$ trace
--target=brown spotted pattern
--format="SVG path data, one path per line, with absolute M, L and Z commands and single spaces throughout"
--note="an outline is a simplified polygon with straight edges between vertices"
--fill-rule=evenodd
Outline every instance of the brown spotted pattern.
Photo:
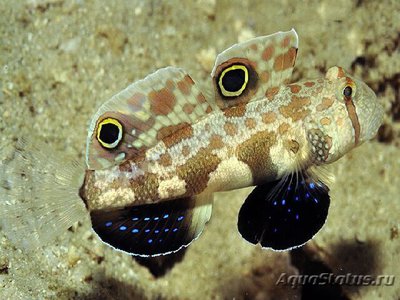
M 186 157 L 190 155 L 190 150 L 189 146 L 185 145 L 182 147 L 182 155 Z
M 149 100 L 150 100 L 151 112 L 155 115 L 167 115 L 172 112 L 176 101 L 175 95 L 167 88 L 164 88 L 158 91 L 151 91 L 148 96 Z
M 168 166 L 172 165 L 172 158 L 170 154 L 169 153 L 165 153 L 160 155 L 159 163 L 164 167 L 168 167 Z
M 293 84 L 289 85 L 289 86 L 291 93 L 297 94 L 298 93 L 301 91 L 301 86 L 297 84 Z
M 310 112 L 310 109 L 306 108 L 311 104 L 311 101 L 309 97 L 298 97 L 292 94 L 291 101 L 288 105 L 282 106 L 278 109 L 284 117 L 292 119 L 295 122 L 299 120 L 303 120 Z
M 268 89 L 267 90 L 265 94 L 266 98 L 270 101 L 273 101 L 275 97 L 278 93 L 280 89 L 279 87 L 272 87 Z
M 281 124 L 280 124 L 278 128 L 278 132 L 280 135 L 284 135 L 285 134 L 289 131 L 290 127 L 291 126 L 287 123 L 285 122 Z
M 191 94 L 191 87 L 195 84 L 190 76 L 186 75 L 182 80 L 177 82 L 177 86 L 178 88 L 182 93 L 182 94 L 187 96 Z
M 275 112 L 267 112 L 262 114 L 262 121 L 267 124 L 270 124 L 276 121 L 277 117 L 277 116 Z
M 238 132 L 238 128 L 237 125 L 231 122 L 226 122 L 224 125 L 224 129 L 227 135 L 231 136 L 235 136 Z
M 262 53 L 262 58 L 264 61 L 268 61 L 273 57 L 274 53 L 274 46 L 272 45 L 270 45 L 266 47 Z
M 177 167 L 176 172 L 179 178 L 185 180 L 186 184 L 186 195 L 196 195 L 204 191 L 207 185 L 209 178 L 209 174 L 214 171 L 215 171 L 221 161 L 217 156 L 211 153 L 209 149 L 205 149 L 203 148 L 198 151 L 196 155 L 187 160 L 185 164 Z
M 243 117 L 246 111 L 246 106 L 242 104 L 237 106 L 231 107 L 229 107 L 224 110 L 224 115 L 227 117 Z
M 211 150 L 218 149 L 220 149 L 224 147 L 224 143 L 221 136 L 217 134 L 213 134 L 210 139 L 210 141 L 209 146 Z
M 331 123 L 331 119 L 328 117 L 323 117 L 322 119 L 321 117 L 320 124 L 323 125 L 330 125 Z
M 187 139 L 193 136 L 193 131 L 192 126 L 187 126 L 181 129 L 182 130 L 177 131 L 173 134 L 164 138 L 163 137 L 163 141 L 167 147 L 170 147 L 177 144 L 181 142 L 182 140 Z
M 304 82 L 304 86 L 307 87 L 311 87 L 315 85 L 315 82 L 311 81 L 306 81 L 308 82 Z
M 256 126 L 256 122 L 254 118 L 248 117 L 250 118 L 246 118 L 245 120 L 245 124 L 248 129 L 254 129 Z
M 321 103 L 317 105 L 316 110 L 319 111 L 323 111 L 329 108 L 333 105 L 334 101 L 334 98 L 330 97 L 323 97 Z
M 295 61 L 297 52 L 297 49 L 293 48 L 290 48 L 287 52 L 280 55 L 275 58 L 274 65 L 274 69 L 276 72 L 283 71 L 294 66 Z

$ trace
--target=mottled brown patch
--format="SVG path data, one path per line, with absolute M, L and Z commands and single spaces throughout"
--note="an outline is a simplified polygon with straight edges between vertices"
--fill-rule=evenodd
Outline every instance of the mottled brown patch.
M 273 123 L 276 119 L 277 118 L 276 113 L 272 112 L 267 112 L 262 114 L 262 121 L 267 124 Z
M 151 91 L 148 96 L 150 101 L 150 106 L 151 112 L 155 114 L 156 115 L 168 115 L 171 111 L 172 113 L 176 100 L 175 96 L 168 88 L 164 88 L 158 91 Z
M 196 98 L 199 103 L 205 103 L 206 101 L 206 99 L 202 93 L 199 93 Z
M 259 75 L 261 82 L 265 84 L 266 83 L 268 82 L 270 77 L 270 73 L 266 71 L 264 71 L 259 74 Z
M 287 118 L 291 118 L 293 121 L 297 121 L 303 119 L 308 115 L 310 111 L 307 107 L 311 102 L 310 98 L 306 97 L 298 97 L 294 95 L 293 94 L 291 98 L 292 100 L 288 105 L 280 107 L 279 110 L 283 116 Z
M 262 59 L 266 61 L 270 60 L 273 56 L 274 52 L 274 47 L 275 46 L 271 45 L 267 47 L 266 47 L 262 53 Z
M 251 44 L 250 47 L 250 49 L 254 50 L 252 51 L 257 51 L 258 49 L 258 45 L 256 44 Z
M 212 112 L 212 108 L 209 104 L 207 108 L 206 107 L 206 112 L 207 114 Z
M 190 150 L 189 146 L 186 145 L 182 147 L 182 155 L 186 157 L 189 156 L 190 152 Z
M 191 94 L 191 90 L 192 86 L 194 83 L 190 76 L 188 75 L 186 75 L 182 80 L 177 82 L 177 86 L 180 91 L 181 91 L 183 95 L 189 95 Z
M 272 132 L 263 131 L 257 133 L 237 147 L 237 155 L 239 160 L 247 164 L 250 168 L 252 172 L 254 183 L 255 184 L 265 179 L 265 175 L 273 176 L 276 172 L 273 163 L 270 157 L 270 149 L 277 141 L 276 134 Z
M 174 125 L 166 126 L 159 129 L 156 136 L 157 140 L 161 140 L 166 137 L 179 130 L 180 130 L 185 127 L 190 126 L 190 124 L 186 122 L 184 122 Z
M 171 127 L 173 127 L 178 126 L 178 130 L 173 130 L 171 134 L 166 136 L 162 138 L 162 140 L 168 148 L 176 144 L 177 144 L 183 140 L 189 138 L 193 136 L 193 130 L 191 125 L 185 122 L 184 122 L 177 125 Z
M 343 68 L 339 67 L 336 69 L 338 69 L 337 78 L 341 78 L 346 76 L 345 71 L 344 72 Z
M 135 203 L 145 203 L 154 202 L 159 200 L 158 187 L 159 186 L 158 175 L 150 173 L 146 173 L 145 175 L 140 176 L 135 179 L 130 181 L 131 187 L 135 195 Z M 118 188 L 118 186 L 115 187 Z
M 287 133 L 290 128 L 290 125 L 287 123 L 283 123 L 281 124 L 280 124 L 278 128 L 278 133 L 281 135 L 285 135 L 283 134 Z
M 219 149 L 225 146 L 224 145 L 221 135 L 213 134 L 210 139 L 210 141 L 209 146 L 211 150 L 215 149 Z
M 254 129 L 256 126 L 256 120 L 255 122 L 254 118 L 247 118 L 245 121 L 245 123 L 246 127 L 250 129 Z
M 315 85 L 315 82 L 311 81 L 306 81 L 308 82 L 304 82 L 304 86 L 309 87 L 311 87 Z
M 282 40 L 281 46 L 284 48 L 287 48 L 289 46 L 290 42 L 290 37 L 288 36 L 286 37 Z
M 329 125 L 331 123 L 331 119 L 327 117 L 323 117 L 320 121 L 320 124 L 323 125 Z
M 194 105 L 190 103 L 185 103 L 182 109 L 184 113 L 188 114 L 192 114 L 195 108 L 195 105 Z
M 169 90 L 173 90 L 175 87 L 175 86 L 174 82 L 170 79 L 169 78 L 166 82 L 166 86 Z
M 274 70 L 277 71 L 282 71 L 292 67 L 294 64 L 297 52 L 298 51 L 294 48 L 290 48 L 288 51 L 276 57 L 274 63 Z
M 127 160 L 128 161 L 125 161 L 118 165 L 118 168 L 120 172 L 130 172 L 132 171 L 131 162 Z
M 231 122 L 226 122 L 224 125 L 224 129 L 227 135 L 233 136 L 237 134 L 238 130 L 237 125 Z
M 146 100 L 146 96 L 144 94 L 140 93 L 135 93 L 135 94 L 131 96 L 131 98 L 127 101 L 129 105 L 133 106 L 137 108 L 138 107 L 142 107 L 144 103 Z
M 165 153 L 160 155 L 159 162 L 162 166 L 167 167 L 171 165 L 172 165 L 172 159 L 169 153 Z
M 130 180 L 123 187 L 130 188 L 135 195 L 135 199 L 132 199 L 132 204 L 143 204 L 148 203 L 159 200 L 158 193 L 158 179 L 156 174 L 147 173 Z M 89 211 L 95 209 L 101 196 L 106 190 L 98 187 L 96 180 L 95 171 L 87 171 L 85 174 L 85 186 L 80 189 L 80 195 L 83 199 Z M 107 190 L 117 189 L 121 188 L 121 180 L 115 180 L 111 182 L 106 186 Z M 116 204 L 110 202 L 101 204 L 101 205 L 112 206 Z M 109 199 L 109 201 L 113 201 L 116 199 Z
M 300 92 L 301 88 L 301 86 L 296 84 L 292 84 L 290 85 L 289 86 L 289 87 L 291 91 L 291 93 L 295 93 L 296 94 Z
M 246 110 L 246 105 L 244 104 L 242 104 L 237 106 L 231 107 L 229 107 L 224 110 L 224 115 L 227 117 L 241 117 L 245 114 Z
M 295 155 L 298 151 L 300 146 L 298 142 L 295 140 L 286 140 L 284 143 L 284 147 L 289 151 L 293 152 Z
M 331 98 L 327 97 L 323 97 L 323 98 L 321 103 L 317 105 L 316 110 L 319 111 L 323 111 L 329 108 L 333 105 L 334 101 L 333 97 Z
M 186 195 L 196 195 L 202 192 L 207 186 L 209 178 L 209 174 L 217 169 L 218 165 L 221 160 L 215 155 L 211 153 L 209 149 L 201 148 L 196 155 L 187 160 L 185 164 L 178 166 L 176 172 L 179 178 L 185 180 L 186 184 Z
M 272 87 L 268 89 L 267 90 L 265 94 L 265 96 L 266 96 L 268 100 L 272 101 L 278 93 L 280 88 L 278 87 Z
M 152 128 L 154 126 L 155 122 L 155 118 L 151 117 L 148 120 L 144 121 L 140 119 L 133 116 L 131 116 L 125 121 L 120 119 L 122 118 L 120 116 L 119 120 L 123 122 L 123 124 L 132 124 L 132 126 L 133 127 L 124 129 L 129 132 L 131 132 L 133 128 L 134 129 L 139 132 L 146 132 Z

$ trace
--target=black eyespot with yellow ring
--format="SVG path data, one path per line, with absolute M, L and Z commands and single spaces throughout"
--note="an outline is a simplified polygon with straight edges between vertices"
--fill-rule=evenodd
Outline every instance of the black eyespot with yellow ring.
M 97 133 L 96 137 L 102 147 L 109 149 L 113 149 L 117 147 L 122 138 L 123 130 L 123 128 L 121 124 L 118 120 L 111 118 L 107 118 L 98 123 Z
M 228 67 L 222 71 L 219 77 L 218 82 L 218 86 L 222 95 L 226 97 L 235 97 L 239 96 L 243 93 L 247 86 L 249 79 L 249 72 L 245 65 L 235 64 Z

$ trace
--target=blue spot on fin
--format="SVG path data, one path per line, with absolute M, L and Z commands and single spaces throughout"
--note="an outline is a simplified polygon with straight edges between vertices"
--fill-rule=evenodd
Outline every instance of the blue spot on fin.
M 104 210 L 92 211 L 90 214 L 93 228 L 102 241 L 117 249 L 124 251 L 132 255 L 145 256 L 154 256 L 177 251 L 181 248 L 187 246 L 193 240 L 199 236 L 210 217 L 212 206 L 212 199 L 210 195 L 206 197 L 201 197 L 183 198 L 151 204 L 129 207 L 110 211 Z
M 257 186 L 250 194 L 245 201 L 240 210 L 238 220 L 238 229 L 243 238 L 254 244 L 260 243 L 264 247 L 276 250 L 286 250 L 303 245 L 315 235 L 322 227 L 327 217 L 330 201 L 329 192 L 329 188 L 320 181 L 315 181 L 304 171 L 297 174 L 291 174 L 285 179 L 278 180 Z M 299 184 L 297 178 L 303 178 L 309 184 Z

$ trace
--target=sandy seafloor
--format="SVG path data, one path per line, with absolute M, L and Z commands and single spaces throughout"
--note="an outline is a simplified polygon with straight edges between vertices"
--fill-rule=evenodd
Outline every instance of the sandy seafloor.
M 186 255 L 164 276 L 156 277 L 129 256 L 115 251 L 101 243 L 92 233 L 88 222 L 83 222 L 60 237 L 55 245 L 29 253 L 16 249 L 0 230 L 0 299 L 316 299 L 317 295 L 326 299 L 400 299 L 400 217 L 400 155 L 400 1 L 337 0 L 333 1 L 222 1 L 214 0 L 184 1 L 96 1 L 36 0 L 24 1 L 2 0 L 0 7 L 0 140 L 2 145 L 9 144 L 20 136 L 31 136 L 46 140 L 51 146 L 67 155 L 80 159 L 84 156 L 88 121 L 99 105 L 124 87 L 161 67 L 175 65 L 185 68 L 199 84 L 206 88 L 210 86 L 209 76 L 215 55 L 232 44 L 252 37 L 295 28 L 300 38 L 298 58 L 293 80 L 323 76 L 329 66 L 340 65 L 369 84 L 376 92 L 386 111 L 384 128 L 376 139 L 363 145 L 329 167 L 337 180 L 331 186 L 331 205 L 327 223 L 316 237 L 300 250 L 280 253 L 260 249 L 244 241 L 236 230 L 237 212 L 250 189 L 216 195 L 212 219 L 202 236 L 186 250 Z M 295 288 L 275 284 L 282 272 L 289 274 L 305 274 L 326 272 L 396 276 L 393 286 L 333 286 Z

